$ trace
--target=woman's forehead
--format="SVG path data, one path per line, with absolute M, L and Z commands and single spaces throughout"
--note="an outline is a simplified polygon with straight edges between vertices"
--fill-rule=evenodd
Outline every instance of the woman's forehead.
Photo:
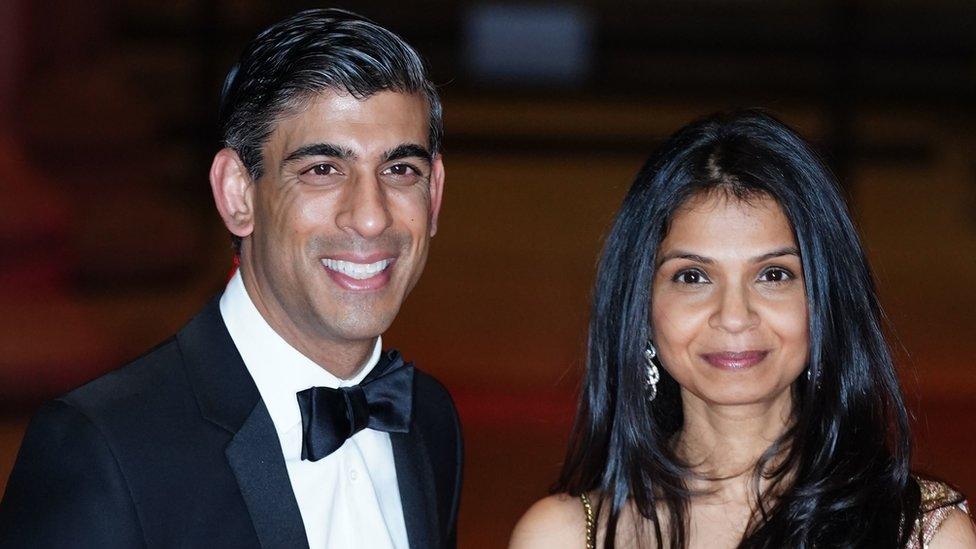
M 710 192 L 697 195 L 689 199 L 677 209 L 669 225 L 669 229 L 661 247 L 663 252 L 668 249 L 682 247 L 693 247 L 696 253 L 711 251 L 717 255 L 724 251 L 734 250 L 752 250 L 796 244 L 791 225 L 779 203 L 769 195 L 759 194 L 741 198 L 726 192 Z

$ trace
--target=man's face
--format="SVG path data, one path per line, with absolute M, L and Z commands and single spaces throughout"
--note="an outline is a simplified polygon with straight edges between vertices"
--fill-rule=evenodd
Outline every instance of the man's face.
M 241 262 L 246 285 L 260 311 L 284 338 L 313 358 L 321 348 L 370 341 L 389 327 L 405 298 L 419 279 L 427 257 L 429 241 L 435 232 L 444 176 L 441 159 L 432 157 L 428 147 L 428 110 L 423 96 L 385 91 L 361 101 L 343 92 L 325 91 L 294 115 L 280 121 L 263 149 L 265 174 L 250 187 L 254 230 L 243 242 Z

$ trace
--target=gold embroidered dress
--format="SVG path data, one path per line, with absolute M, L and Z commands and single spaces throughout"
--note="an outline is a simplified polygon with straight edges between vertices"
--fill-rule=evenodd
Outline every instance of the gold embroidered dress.
M 968 506 L 963 496 L 945 483 L 917 478 L 921 491 L 920 516 L 916 519 L 912 537 L 907 545 L 907 549 L 927 549 L 930 542 L 943 522 L 954 509 L 959 509 L 968 514 Z
M 926 549 L 941 525 L 954 509 L 959 509 L 968 514 L 968 506 L 963 496 L 945 483 L 921 478 L 917 478 L 921 491 L 920 514 L 914 524 L 912 536 L 905 549 Z M 579 497 L 582 504 L 585 516 L 585 535 L 586 549 L 596 549 L 596 522 L 592 505 L 587 494 L 583 492 Z

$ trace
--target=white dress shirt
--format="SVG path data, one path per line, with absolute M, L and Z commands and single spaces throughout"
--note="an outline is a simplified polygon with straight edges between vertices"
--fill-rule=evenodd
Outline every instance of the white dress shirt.
M 338 450 L 316 462 L 301 460 L 302 424 L 296 393 L 313 386 L 336 388 L 358 384 L 377 364 L 381 351 L 381 341 L 378 337 L 371 357 L 354 378 L 347 380 L 337 378 L 291 346 L 266 322 L 251 300 L 238 270 L 229 282 L 220 300 L 220 311 L 229 332 L 269 412 L 277 432 L 292 488 L 298 503 L 310 548 L 406 549 L 408 544 L 389 433 L 366 428 L 349 438 Z

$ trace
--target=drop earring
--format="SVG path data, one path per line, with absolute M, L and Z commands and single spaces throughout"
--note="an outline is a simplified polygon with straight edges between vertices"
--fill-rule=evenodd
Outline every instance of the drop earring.
M 657 393 L 657 385 L 660 379 L 660 373 L 657 365 L 655 359 L 657 355 L 657 351 L 652 342 L 648 340 L 646 348 L 644 351 L 644 356 L 646 363 L 646 371 L 645 384 L 647 389 L 649 402 L 655 400 Z
M 821 388 L 822 382 L 820 373 L 814 374 L 812 366 L 807 367 L 806 375 L 808 383 L 813 383 L 815 389 L 819 390 Z

